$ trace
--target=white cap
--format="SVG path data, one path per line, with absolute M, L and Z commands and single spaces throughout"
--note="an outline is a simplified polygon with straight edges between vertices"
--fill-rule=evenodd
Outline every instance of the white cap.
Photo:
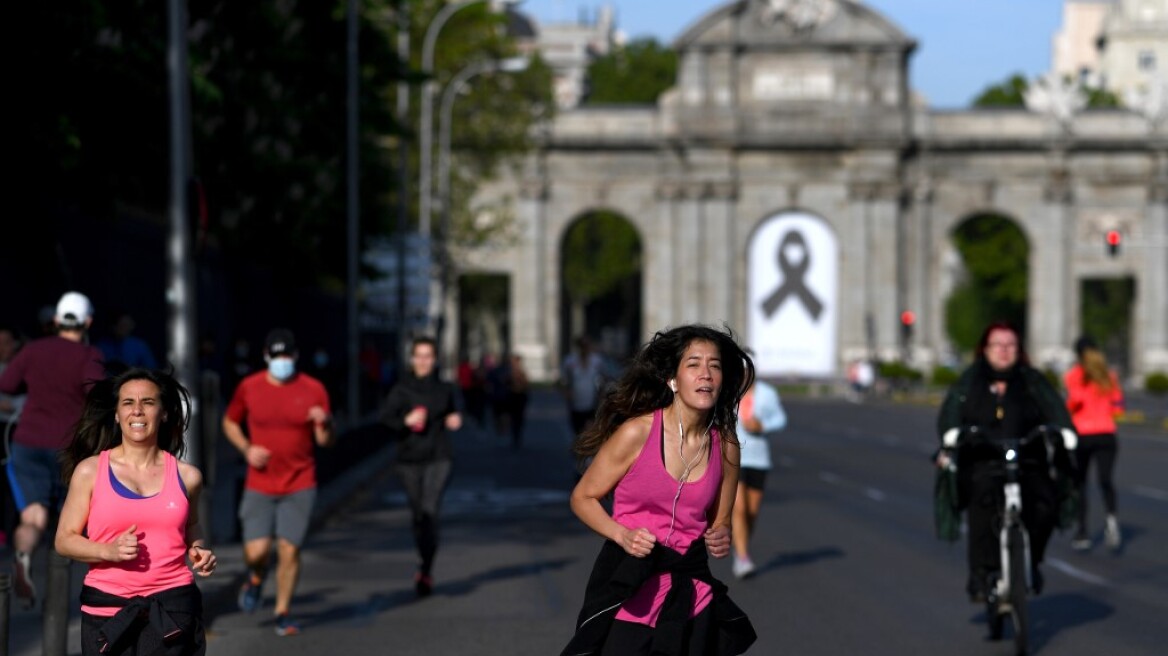
M 70 327 L 81 327 L 93 316 L 93 307 L 88 297 L 78 292 L 73 291 L 64 293 L 56 305 L 55 319 L 60 325 Z

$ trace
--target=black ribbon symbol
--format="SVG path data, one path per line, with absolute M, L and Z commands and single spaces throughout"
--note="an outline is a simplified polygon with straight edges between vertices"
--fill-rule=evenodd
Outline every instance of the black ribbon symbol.
M 792 229 L 784 237 L 778 249 L 777 256 L 778 265 L 783 277 L 783 283 L 761 305 L 768 320 L 790 296 L 794 295 L 801 301 L 813 320 L 817 320 L 823 309 L 822 303 L 806 286 L 804 278 L 810 264 L 810 252 L 801 233 Z M 787 249 L 788 245 L 801 247 L 803 259 L 795 265 L 787 259 Z

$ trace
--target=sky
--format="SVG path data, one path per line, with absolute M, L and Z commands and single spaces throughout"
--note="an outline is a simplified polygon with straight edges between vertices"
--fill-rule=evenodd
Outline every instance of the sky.
M 935 109 L 965 108 L 984 88 L 1004 81 L 1017 72 L 1031 79 L 1050 69 L 1052 38 L 1061 25 L 1063 1 L 1059 0 L 865 0 L 865 4 L 880 13 L 918 43 L 910 59 L 909 68 L 912 88 Z M 576 21 L 583 13 L 591 17 L 605 3 L 615 9 L 617 26 L 628 38 L 651 37 L 669 45 L 703 16 L 726 3 L 715 0 L 524 0 L 517 8 L 542 23 Z

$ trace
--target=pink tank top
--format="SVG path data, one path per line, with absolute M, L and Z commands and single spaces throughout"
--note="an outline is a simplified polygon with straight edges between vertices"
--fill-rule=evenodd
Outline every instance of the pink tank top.
M 111 542 L 131 525 L 136 524 L 139 538 L 139 554 L 136 560 L 116 563 L 108 562 L 92 563 L 85 579 L 85 584 L 111 594 L 124 597 L 143 596 L 192 583 L 193 576 L 186 563 L 186 542 L 185 533 L 189 510 L 188 500 L 180 482 L 177 461 L 173 455 L 165 452 L 165 472 L 161 492 L 149 497 L 127 497 L 115 490 L 111 482 L 109 450 L 101 452 L 91 500 L 86 534 L 94 542 Z M 120 608 L 82 606 L 81 611 L 105 618 L 114 615 Z
M 648 528 L 660 544 L 683 554 L 695 540 L 700 540 L 712 519 L 709 514 L 719 495 L 722 480 L 721 447 L 718 431 L 711 431 L 707 467 L 700 478 L 680 484 L 667 470 L 664 463 L 662 409 L 654 412 L 650 433 L 638 457 L 614 490 L 613 519 L 626 528 Z M 655 626 L 665 598 L 671 587 L 670 574 L 662 573 L 649 578 L 634 595 L 625 601 L 615 619 Z M 694 607 L 691 616 L 695 616 L 707 606 L 712 597 L 710 585 L 695 580 Z

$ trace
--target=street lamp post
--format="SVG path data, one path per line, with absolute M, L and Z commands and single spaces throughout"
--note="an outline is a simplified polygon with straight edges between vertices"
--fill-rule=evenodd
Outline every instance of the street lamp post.
M 439 32 L 452 15 L 465 7 L 486 2 L 495 10 L 519 4 L 523 0 L 464 0 L 461 2 L 445 5 L 435 16 L 428 26 L 424 39 L 422 53 L 422 74 L 427 77 L 422 87 L 420 110 L 420 125 L 419 144 L 420 148 L 419 211 L 419 232 L 423 235 L 429 235 L 432 211 L 431 179 L 432 169 L 433 103 L 436 85 L 433 79 L 435 49 Z
M 438 341 L 441 349 L 442 330 L 445 323 L 445 305 L 447 297 L 449 272 L 448 266 L 449 258 L 447 251 L 451 220 L 450 164 L 451 154 L 452 113 L 455 99 L 465 88 L 473 77 L 483 73 L 504 72 L 520 72 L 527 69 L 531 60 L 525 57 L 516 57 L 500 60 L 488 60 L 475 62 L 465 67 L 454 76 L 443 91 L 439 112 L 438 177 L 438 201 L 440 205 L 440 217 L 439 234 L 444 246 L 440 252 L 437 310 Z

